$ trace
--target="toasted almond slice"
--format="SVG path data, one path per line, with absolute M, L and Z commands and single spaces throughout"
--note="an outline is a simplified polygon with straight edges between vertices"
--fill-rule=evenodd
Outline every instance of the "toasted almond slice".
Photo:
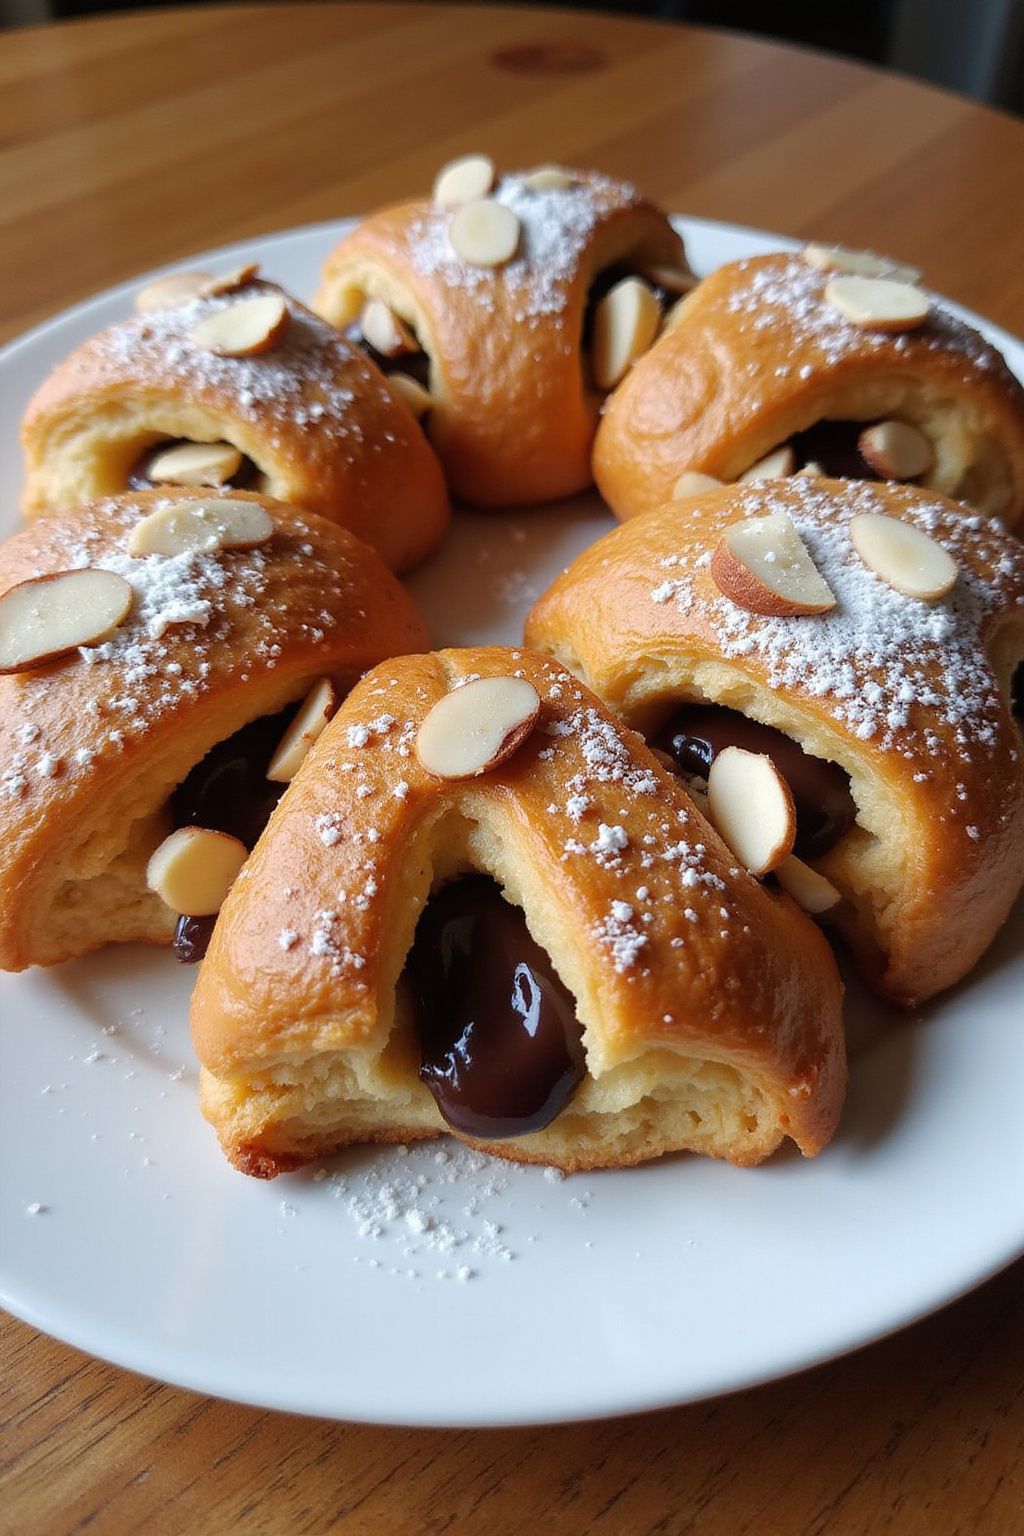
M 190 442 L 176 445 L 156 454 L 150 461 L 146 473 L 149 480 L 157 484 L 194 485 L 216 486 L 225 484 L 238 472 L 242 462 L 242 453 L 230 443 L 210 443 Z
M 825 477 L 825 472 L 821 464 L 816 461 L 811 460 L 804 464 L 802 468 L 796 472 L 796 477 L 813 478 L 818 478 Z
M 213 276 L 205 283 L 200 291 L 200 297 L 213 297 L 235 291 L 246 286 L 258 276 L 260 269 L 260 263 L 252 262 L 241 265 L 222 274 Z
M 522 176 L 522 185 L 534 191 L 549 191 L 566 190 L 575 184 L 571 173 L 561 166 L 554 164 L 541 164 Z
M 311 690 L 286 730 L 267 768 L 266 777 L 273 782 L 290 783 L 304 761 L 309 751 L 337 710 L 339 700 L 331 679 L 319 679 Z
M 747 611 L 771 617 L 786 617 L 824 613 L 835 606 L 834 594 L 815 566 L 791 518 L 785 512 L 735 523 L 724 531 L 713 553 L 710 568 L 712 579 L 725 596 Z
M 850 538 L 859 556 L 872 571 L 896 590 L 910 597 L 925 601 L 935 601 L 950 591 L 957 579 L 957 566 L 947 551 L 925 532 L 911 523 L 877 514 L 864 513 L 852 518 L 849 526 Z
M 198 917 L 217 914 L 247 857 L 247 849 L 239 839 L 225 833 L 200 827 L 181 827 L 170 834 L 151 855 L 146 870 L 147 885 L 174 911 L 186 916 Z
M 434 402 L 430 393 L 412 377 L 401 372 L 395 372 L 387 376 L 388 384 L 418 420 L 431 410 Z
M 627 277 L 615 284 L 596 305 L 594 317 L 591 357 L 594 380 L 598 389 L 608 391 L 617 385 L 637 358 L 647 351 L 654 340 L 661 322 L 661 310 L 653 291 L 639 278 Z
M 449 239 L 453 249 L 460 258 L 472 265 L 489 268 L 501 266 L 513 258 L 518 247 L 521 230 L 520 222 L 513 210 L 489 197 L 464 203 L 456 209 L 449 226 Z
M 777 866 L 775 873 L 780 885 L 810 915 L 821 915 L 836 906 L 841 899 L 841 893 L 828 879 L 794 855 L 790 855 Z
M 261 293 L 254 297 L 242 299 L 205 317 L 191 328 L 190 337 L 195 345 L 223 356 L 240 357 L 264 353 L 275 347 L 284 335 L 289 323 L 289 313 L 284 296 L 277 293 Z
M 796 462 L 794 449 L 787 443 L 774 450 L 751 466 L 739 476 L 739 482 L 744 483 L 763 479 L 784 478 L 793 474 Z
M 686 499 L 723 486 L 723 482 L 714 477 L 697 471 L 686 470 L 677 478 L 672 490 L 672 500 L 679 500 Z
M 183 304 L 201 295 L 212 278 L 210 274 L 203 271 L 177 271 L 157 278 L 140 289 L 135 296 L 134 305 L 137 312 L 144 313 Z
M 495 167 L 490 157 L 482 154 L 469 154 L 457 158 L 447 163 L 438 174 L 434 183 L 432 195 L 434 203 L 443 207 L 456 207 L 488 196 L 495 183 Z
M 795 806 L 790 788 L 769 757 L 731 746 L 719 752 L 712 763 L 708 778 L 708 814 L 713 824 L 740 862 L 753 874 L 762 875 L 774 870 L 791 854 L 796 830 Z
M 15 673 L 39 667 L 82 646 L 96 645 L 110 635 L 127 618 L 133 603 L 133 587 L 119 575 L 102 569 L 84 568 L 36 577 L 17 584 L 0 596 L 0 674 Z
M 133 527 L 128 540 L 128 551 L 132 556 L 141 557 L 153 555 L 174 556 L 189 552 L 212 552 L 219 550 L 252 548 L 267 542 L 274 532 L 274 522 L 263 506 L 256 502 L 226 498 L 210 498 L 201 500 L 176 502 L 154 511 Z
M 365 305 L 361 313 L 359 324 L 363 337 L 380 354 L 389 358 L 405 353 L 414 353 L 420 350 L 415 338 L 403 323 L 384 302 L 378 299 L 371 299 Z
M 805 247 L 802 254 L 808 264 L 820 270 L 843 272 L 865 277 L 890 279 L 911 284 L 917 283 L 922 275 L 920 270 L 868 251 L 858 251 L 838 245 L 830 245 L 813 242 Z
M 933 452 L 928 439 L 912 425 L 896 420 L 885 420 L 868 428 L 858 437 L 858 450 L 866 462 L 885 479 L 905 481 L 926 473 L 933 463 Z
M 540 699 L 533 685 L 524 679 L 504 676 L 476 679 L 452 690 L 435 703 L 421 724 L 414 746 L 421 765 L 429 772 L 441 778 L 459 779 L 479 776 L 509 759 L 532 731 L 539 715 Z
M 640 275 L 650 283 L 662 289 L 667 293 L 682 296 L 690 292 L 699 283 L 699 278 L 687 268 L 660 264 L 652 264 L 640 267 Z
M 931 306 L 928 295 L 913 285 L 888 279 L 844 275 L 831 279 L 825 287 L 825 300 L 852 323 L 862 328 L 896 333 L 920 327 L 927 318 Z

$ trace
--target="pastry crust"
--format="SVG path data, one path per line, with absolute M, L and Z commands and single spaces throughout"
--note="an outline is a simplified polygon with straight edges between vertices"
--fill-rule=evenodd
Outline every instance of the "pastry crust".
M 525 186 L 522 172 L 503 177 L 492 196 L 515 211 L 523 226 L 518 254 L 498 269 L 472 266 L 457 256 L 447 237 L 453 212 L 421 199 L 386 208 L 361 223 L 328 257 L 314 307 L 339 327 L 357 320 L 365 298 L 379 298 L 414 331 L 429 357 L 432 406 L 427 425 L 454 494 L 482 507 L 526 505 L 573 495 L 591 483 L 590 455 L 601 398 L 591 388 L 580 344 L 589 287 L 599 271 L 620 262 L 686 266 L 682 241 L 661 211 L 641 198 L 634 187 L 591 172 L 574 171 L 570 189 L 539 191 Z
M 344 689 L 380 658 L 424 646 L 426 629 L 411 599 L 374 553 L 345 530 L 264 497 L 232 491 L 232 497 L 257 502 L 269 511 L 277 528 L 267 545 L 194 558 L 128 555 L 127 533 L 149 511 L 196 497 L 174 491 L 137 493 L 35 521 L 0 546 L 0 592 L 34 576 L 84 565 L 113 569 L 135 588 L 135 610 L 107 642 L 35 670 L 0 677 L 0 798 L 4 806 L 4 836 L 0 846 L 0 969 L 52 964 L 115 940 L 170 943 L 177 917 L 145 884 L 146 861 L 169 827 L 166 805 L 170 792 L 212 747 L 249 722 L 302 697 L 319 676 L 332 676 Z
M 835 1129 L 845 1085 L 838 974 L 823 938 L 797 907 L 740 870 L 671 773 L 559 666 L 525 652 L 489 648 L 435 653 L 381 665 L 355 689 L 311 753 L 225 904 L 194 993 L 191 1030 L 200 1061 L 202 1104 L 231 1160 L 245 1172 L 267 1177 L 353 1143 L 430 1137 L 448 1130 L 418 1073 L 418 1047 L 406 1010 L 396 1006 L 396 986 L 431 887 L 472 867 L 497 878 L 577 1000 L 589 1070 L 573 1099 L 546 1129 L 515 1139 L 472 1143 L 509 1159 L 577 1168 L 630 1164 L 686 1147 L 743 1164 L 756 1163 L 789 1135 L 807 1155 L 819 1151 Z M 514 674 L 529 679 L 542 698 L 539 724 L 509 760 L 478 778 L 458 781 L 435 778 L 417 760 L 414 737 L 431 706 L 461 681 Z
M 921 328 L 896 335 L 853 325 L 825 300 L 826 283 L 837 274 L 813 267 L 798 253 L 779 253 L 727 264 L 702 281 L 674 311 L 661 338 L 637 364 L 608 402 L 595 443 L 594 472 L 598 487 L 620 519 L 665 506 L 681 473 L 695 470 L 729 483 L 794 434 L 823 419 L 870 421 L 894 417 L 915 426 L 930 442 L 935 460 L 920 484 L 1015 526 L 1024 515 L 1024 391 L 997 351 L 976 332 L 935 303 Z
M 255 281 L 238 290 L 130 317 L 83 344 L 48 377 L 29 404 L 22 428 L 26 475 L 23 509 L 28 518 L 125 491 L 129 471 L 149 447 L 168 439 L 231 443 L 250 459 L 262 477 L 258 490 L 338 523 L 371 545 L 393 569 L 404 570 L 427 556 L 444 535 L 450 513 L 441 468 L 411 413 L 364 354 L 296 300 L 286 296 L 290 319 L 284 338 L 269 351 L 242 357 L 221 356 L 194 343 L 189 336 L 195 324 L 252 296 L 283 292 L 274 285 Z
M 528 643 L 561 659 L 630 724 L 651 733 L 685 700 L 711 700 L 784 731 L 812 755 L 836 762 L 850 774 L 857 824 L 815 865 L 845 897 L 833 916 L 876 988 L 908 1007 L 960 980 L 987 948 L 1024 883 L 1024 772 L 1021 736 L 1010 711 L 1011 680 L 1024 655 L 1024 551 L 1014 539 L 943 499 L 906 487 L 792 478 L 725 488 L 695 497 L 685 517 L 676 505 L 631 522 L 586 550 L 534 608 L 527 622 Z M 788 512 L 838 601 L 830 613 L 787 618 L 756 616 L 721 596 L 710 573 L 710 559 L 723 529 L 741 519 Z M 931 605 L 902 595 L 866 568 L 849 541 L 850 518 L 863 512 L 904 519 L 931 534 L 957 561 L 958 581 L 947 597 Z

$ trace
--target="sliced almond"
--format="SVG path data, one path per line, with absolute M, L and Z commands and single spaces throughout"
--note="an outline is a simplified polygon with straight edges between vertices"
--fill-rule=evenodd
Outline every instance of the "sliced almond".
M 216 486 L 225 484 L 239 471 L 242 461 L 242 453 L 230 443 L 195 443 L 179 444 L 158 453 L 150 460 L 146 472 L 147 478 L 155 484 L 196 485 Z
M 495 167 L 490 157 L 482 154 L 469 154 L 454 159 L 444 166 L 435 179 L 432 195 L 434 203 L 443 207 L 455 207 L 487 197 L 495 183 Z
M 566 190 L 574 184 L 574 179 L 571 173 L 561 166 L 554 164 L 544 164 L 536 167 L 522 176 L 522 185 L 534 191 L 551 191 Z
M 919 282 L 922 273 L 917 269 L 871 252 L 854 250 L 838 245 L 829 245 L 812 242 L 805 247 L 802 254 L 808 264 L 820 270 L 844 272 L 866 277 L 888 278 L 901 282 L 912 284 Z
M 930 307 L 929 295 L 913 285 L 889 279 L 843 275 L 830 280 L 825 287 L 825 299 L 836 310 L 857 327 L 896 333 L 918 328 L 927 318 Z
M 389 358 L 405 353 L 414 353 L 420 350 L 416 339 L 402 322 L 382 300 L 372 298 L 364 305 L 359 323 L 363 337 L 378 353 Z
M 660 264 L 652 264 L 640 268 L 640 275 L 652 284 L 673 295 L 682 296 L 690 292 L 698 284 L 699 278 L 687 268 Z
M 218 831 L 192 826 L 177 829 L 162 842 L 149 859 L 146 872 L 147 885 L 174 911 L 182 915 L 196 917 L 215 915 L 219 911 L 247 856 L 247 849 L 239 839 Z
M 257 261 L 241 265 L 222 274 L 213 276 L 205 283 L 200 291 L 201 297 L 213 297 L 235 291 L 246 286 L 259 275 L 260 265 Z
M 417 757 L 427 771 L 441 778 L 459 779 L 479 776 L 507 760 L 531 733 L 538 717 L 541 702 L 534 686 L 524 679 L 505 676 L 476 679 L 448 693 L 435 703 L 420 726 L 415 745 Z
M 513 210 L 492 199 L 484 198 L 464 203 L 455 210 L 449 229 L 449 239 L 453 249 L 460 258 L 473 265 L 489 268 L 498 267 L 512 259 L 518 247 L 521 230 L 520 222 Z
M 207 316 L 191 328 L 190 337 L 195 345 L 223 356 L 239 357 L 259 354 L 271 350 L 282 339 L 289 324 L 289 313 L 284 296 L 277 293 L 262 293 L 254 297 L 242 299 Z
M 778 513 L 733 524 L 724 531 L 713 553 L 710 568 L 712 578 L 725 597 L 750 612 L 771 617 L 787 617 L 824 613 L 835 606 L 835 596 L 813 562 L 795 526 L 787 513 Z
M 810 915 L 820 915 L 830 910 L 841 901 L 841 893 L 828 879 L 793 854 L 776 867 L 775 873 L 780 885 Z
M 615 284 L 598 303 L 595 309 L 591 358 L 594 381 L 598 389 L 605 391 L 612 389 L 619 383 L 635 360 L 649 349 L 656 336 L 661 322 L 661 309 L 651 288 L 639 278 L 627 277 Z
M 686 499 L 723 486 L 723 482 L 714 477 L 700 472 L 688 470 L 683 472 L 676 481 L 672 490 L 672 500 L 678 500 Z
M 133 603 L 133 587 L 119 575 L 101 569 L 85 568 L 36 577 L 18 584 L 0 596 L 0 674 L 16 673 L 41 666 L 82 646 L 91 646 L 104 640 L 127 618 Z
M 156 278 L 138 291 L 135 296 L 134 305 L 137 312 L 144 313 L 180 305 L 202 295 L 211 279 L 211 274 L 201 271 L 178 271 Z
M 189 552 L 212 552 L 219 550 L 252 548 L 267 542 L 274 532 L 274 522 L 263 506 L 256 502 L 226 498 L 177 502 L 154 511 L 132 528 L 127 545 L 130 554 L 137 557 L 155 555 L 174 556 Z
M 816 461 L 809 460 L 796 473 L 796 477 L 811 478 L 820 478 L 825 477 L 825 471 L 821 464 Z
M 434 403 L 431 394 L 412 377 L 400 372 L 395 372 L 387 376 L 388 385 L 396 392 L 414 416 L 420 419 L 432 409 Z
M 742 865 L 755 875 L 763 875 L 777 868 L 791 853 L 796 831 L 795 806 L 790 788 L 769 757 L 731 746 L 719 752 L 712 763 L 708 778 L 708 814 L 713 824 Z
M 888 480 L 906 481 L 925 473 L 933 464 L 933 452 L 928 439 L 912 425 L 896 420 L 885 420 L 865 429 L 858 438 L 858 449 L 862 457 L 879 475 Z
M 739 476 L 739 482 L 744 483 L 763 479 L 784 478 L 793 474 L 796 463 L 795 452 L 788 443 L 782 445 L 751 466 Z
M 309 693 L 285 732 L 267 768 L 266 777 L 273 782 L 290 783 L 301 766 L 311 748 L 337 710 L 339 699 L 331 680 L 326 678 L 318 681 Z
M 957 580 L 957 566 L 947 551 L 924 531 L 912 524 L 898 519 L 867 513 L 852 517 L 849 527 L 850 538 L 859 556 L 872 571 L 896 590 L 908 596 L 925 601 L 934 601 L 948 593 Z

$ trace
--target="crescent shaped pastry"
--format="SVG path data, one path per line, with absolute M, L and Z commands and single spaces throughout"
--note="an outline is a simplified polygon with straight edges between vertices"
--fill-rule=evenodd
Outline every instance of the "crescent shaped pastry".
M 335 521 L 371 545 L 393 569 L 404 570 L 427 556 L 444 534 L 449 514 L 441 468 L 413 417 L 365 355 L 278 286 L 251 278 L 235 287 L 135 314 L 84 343 L 49 375 L 28 406 L 22 429 L 26 476 L 22 510 L 30 517 L 122 492 L 167 484 L 253 489 Z
M 114 498 L 33 522 L 0 546 L 0 648 L 10 669 L 0 677 L 0 799 L 4 806 L 4 835 L 0 848 L 0 968 L 11 970 L 57 962 L 115 940 L 171 943 L 180 915 L 147 885 L 147 863 L 175 826 L 196 826 L 246 841 L 244 815 L 258 819 L 259 806 L 242 803 L 264 782 L 264 768 L 298 703 L 320 679 L 330 679 L 339 695 L 380 658 L 425 645 L 425 627 L 411 599 L 375 554 L 344 529 L 253 493 L 232 492 L 230 503 L 212 496 L 205 502 L 207 522 L 223 530 L 218 510 L 237 508 L 258 525 L 233 534 L 263 541 L 250 548 L 188 547 L 177 554 L 131 553 L 129 541 L 181 539 L 194 498 L 173 490 Z M 197 781 L 203 763 L 220 770 L 224 821 L 210 829 L 211 786 Z M 245 742 L 265 734 L 255 788 L 246 777 Z M 96 599 L 122 589 L 125 607 L 96 614 Z M 235 755 L 215 755 L 234 742 Z
M 355 689 L 309 756 L 228 899 L 194 993 L 191 1031 L 201 1064 L 202 1105 L 235 1166 L 265 1178 L 354 1143 L 425 1138 L 450 1129 L 491 1153 L 571 1169 L 630 1164 L 683 1147 L 752 1165 L 790 1136 L 806 1155 L 819 1151 L 834 1131 L 845 1086 L 839 980 L 825 941 L 797 907 L 742 872 L 670 771 L 563 669 L 527 652 L 489 648 L 441 652 L 382 664 Z
M 641 197 L 633 186 L 590 172 L 573 170 L 539 186 L 528 171 L 502 176 L 483 203 L 500 210 L 495 220 L 510 225 L 515 244 L 510 257 L 495 266 L 459 253 L 457 221 L 466 211 L 420 198 L 375 213 L 341 241 L 327 260 L 315 306 L 325 317 L 366 342 L 386 309 L 405 335 L 390 356 L 374 351 L 380 365 L 419 383 L 426 427 L 454 494 L 482 507 L 527 505 L 572 495 L 591 484 L 590 455 L 604 388 L 597 387 L 591 363 L 596 312 L 604 298 L 619 315 L 604 313 L 600 330 L 613 374 L 649 344 L 660 322 L 659 302 L 676 298 L 660 282 L 684 288 L 690 283 L 681 240 L 663 213 Z M 361 324 L 368 300 L 380 301 L 374 317 Z
M 772 758 L 797 799 L 796 864 L 778 869 L 779 878 L 800 882 L 810 908 L 825 911 L 850 943 L 874 986 L 909 1007 L 965 976 L 994 937 L 1024 881 L 1024 770 L 1018 710 L 1024 643 L 1024 550 L 1013 538 L 949 502 L 913 488 L 791 478 L 722 489 L 697 496 L 689 518 L 672 506 L 618 528 L 582 554 L 533 609 L 527 624 L 528 643 L 570 665 L 609 705 L 671 754 L 686 773 L 704 780 L 718 752 L 729 743 Z
M 819 472 L 836 477 L 912 481 L 1014 525 L 1024 516 L 1024 392 L 996 350 L 971 328 L 924 294 L 927 316 L 912 328 L 892 333 L 865 313 L 857 324 L 828 295 L 842 297 L 849 274 L 814 265 L 800 253 L 782 253 L 729 263 L 703 280 L 673 313 L 663 336 L 630 373 L 607 405 L 594 448 L 594 474 L 601 492 L 621 519 L 658 508 L 690 491 L 692 473 L 731 483 L 749 475 Z M 900 283 L 905 294 L 920 293 L 912 284 Z

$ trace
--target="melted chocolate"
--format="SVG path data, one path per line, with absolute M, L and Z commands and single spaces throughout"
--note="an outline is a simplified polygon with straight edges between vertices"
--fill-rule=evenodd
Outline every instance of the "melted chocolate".
M 295 711 L 295 705 L 277 714 L 257 719 L 214 747 L 190 772 L 170 797 L 174 828 L 195 825 L 236 836 L 250 850 L 258 839 L 286 786 L 266 779 L 268 764 Z M 178 960 L 194 964 L 204 956 L 216 918 L 179 916 L 173 947 Z
M 128 488 L 134 490 L 159 489 L 174 482 L 154 482 L 149 477 L 149 470 L 154 458 L 168 449 L 190 443 L 190 439 L 169 439 L 154 445 L 146 450 L 129 472 L 127 478 Z M 238 472 L 221 484 L 234 489 L 249 489 L 256 483 L 259 473 L 255 464 L 244 454 Z M 221 487 L 211 486 L 197 486 L 196 494 L 209 493 Z
M 469 876 L 452 883 L 431 899 L 419 922 L 408 965 L 416 1005 L 421 1055 L 420 1072 L 448 1125 L 470 1136 L 494 1139 L 525 1135 L 548 1126 L 570 1099 L 585 1074 L 585 1057 L 573 999 L 555 974 L 548 956 L 529 935 L 522 913 L 504 900 L 497 885 L 486 876 Z
M 588 349 L 592 338 L 595 312 L 598 304 L 617 283 L 628 277 L 643 276 L 626 263 L 616 263 L 600 271 L 595 277 L 588 291 L 582 330 L 581 345 L 584 350 Z M 654 294 L 664 316 L 680 296 L 672 293 L 647 277 L 641 277 Z
M 795 453 L 797 470 L 810 462 L 817 463 L 828 477 L 877 481 L 882 478 L 861 455 L 858 446 L 859 437 L 869 424 L 864 422 L 833 420 L 821 420 L 805 431 L 793 435 L 789 442 Z
M 736 711 L 717 705 L 687 704 L 672 717 L 654 744 L 670 754 L 685 775 L 706 779 L 715 756 L 730 745 L 769 757 L 791 788 L 798 822 L 794 851 L 802 859 L 812 859 L 831 850 L 854 821 L 856 810 L 847 773 L 834 763 L 806 754 L 796 742 L 776 729 L 751 720 Z
M 391 357 L 381 353 L 370 344 L 363 335 L 358 322 L 347 327 L 346 336 L 364 352 L 383 374 L 404 373 L 413 379 L 425 389 L 429 389 L 430 361 L 428 354 L 423 349 L 413 352 L 401 352 Z

